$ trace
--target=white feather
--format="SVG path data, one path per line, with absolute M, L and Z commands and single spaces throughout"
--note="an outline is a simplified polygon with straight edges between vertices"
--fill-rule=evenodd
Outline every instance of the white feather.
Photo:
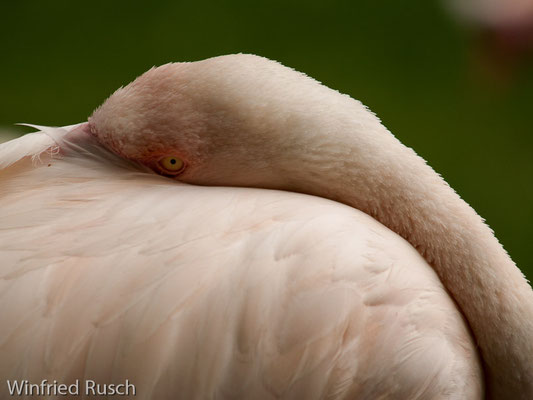
M 0 169 L 4 169 L 26 157 L 31 157 L 37 160 L 43 152 L 48 151 L 52 154 L 58 151 L 58 141 L 69 132 L 83 124 L 78 124 L 59 128 L 42 126 L 30 124 L 20 124 L 38 129 L 37 132 L 30 133 L 25 135 L 0 144 Z

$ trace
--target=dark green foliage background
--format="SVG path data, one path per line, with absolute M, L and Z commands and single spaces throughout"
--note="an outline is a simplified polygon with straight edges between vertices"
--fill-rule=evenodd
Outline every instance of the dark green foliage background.
M 518 265 L 533 279 L 533 254 L 529 248 L 533 233 L 533 148 L 532 129 L 533 69 L 531 63 L 520 68 L 508 82 L 503 84 L 475 67 L 474 34 L 452 20 L 439 2 L 423 0 L 405 2 L 364 0 L 338 1 L 172 1 L 164 2 L 112 1 L 23 1 L 2 2 L 0 36 L 2 60 L 0 64 L 0 126 L 7 126 L 20 121 L 49 125 L 63 125 L 84 121 L 94 108 L 118 87 L 127 83 L 152 66 L 172 61 L 192 61 L 226 53 L 250 52 L 278 60 L 362 101 L 381 117 L 386 126 L 406 144 L 418 152 L 485 218 Z

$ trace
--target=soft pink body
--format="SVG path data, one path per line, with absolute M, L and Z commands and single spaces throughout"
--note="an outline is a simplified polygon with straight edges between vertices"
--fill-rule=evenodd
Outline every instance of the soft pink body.
M 49 129 L 0 146 L 0 220 L 0 254 L 7 262 L 2 265 L 0 349 L 0 375 L 14 378 L 136 380 L 143 398 L 334 398 L 477 399 L 486 391 L 491 398 L 531 398 L 533 291 L 479 216 L 414 152 L 400 144 L 362 104 L 276 63 L 254 56 L 236 55 L 187 64 L 171 64 L 152 70 L 116 93 L 83 126 Z M 147 168 L 159 171 L 158 159 L 177 155 L 187 168 L 173 180 L 151 174 Z M 58 149 L 60 155 L 47 155 L 50 148 Z M 483 380 L 480 360 L 487 371 Z M 40 155 L 40 163 L 28 156 Z

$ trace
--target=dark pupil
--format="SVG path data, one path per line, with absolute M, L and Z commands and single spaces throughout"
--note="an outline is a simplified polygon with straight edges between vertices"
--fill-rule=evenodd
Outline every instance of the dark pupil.
M 174 165 L 175 163 L 176 165 L 176 160 L 175 159 L 171 159 L 170 162 L 170 163 Z

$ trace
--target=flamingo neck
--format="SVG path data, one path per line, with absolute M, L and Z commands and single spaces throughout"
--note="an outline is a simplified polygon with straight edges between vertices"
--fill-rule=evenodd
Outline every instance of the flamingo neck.
M 339 201 L 364 211 L 404 238 L 414 246 L 434 269 L 459 306 L 469 323 L 480 349 L 486 370 L 487 392 L 490 398 L 533 399 L 533 292 L 527 281 L 479 215 L 436 173 L 413 151 L 403 145 L 376 120 L 362 130 L 360 125 L 340 139 L 339 143 L 323 144 L 306 154 L 299 169 L 307 172 L 288 183 L 294 190 L 309 193 Z M 324 153 L 328 158 L 324 163 Z

